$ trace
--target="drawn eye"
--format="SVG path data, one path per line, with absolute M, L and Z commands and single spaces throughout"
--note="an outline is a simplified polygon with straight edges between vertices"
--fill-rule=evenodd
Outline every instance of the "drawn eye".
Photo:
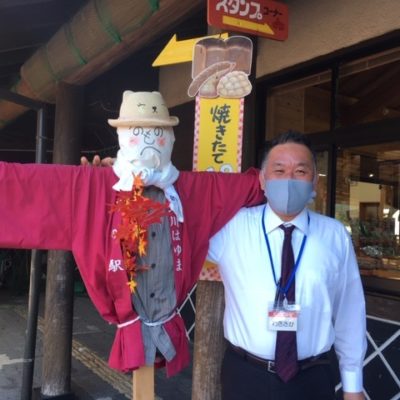
M 155 126 L 154 131 L 155 136 L 160 137 L 164 136 L 163 135 L 163 128 L 161 127 L 156 127 Z
M 153 113 L 157 113 L 158 111 L 157 110 L 157 106 L 152 106 Z
M 139 109 L 141 107 L 145 107 L 145 104 L 143 103 L 138 103 L 137 107 L 138 105 Z
M 132 129 L 132 133 L 135 137 L 136 136 L 143 134 L 143 127 L 135 127 Z

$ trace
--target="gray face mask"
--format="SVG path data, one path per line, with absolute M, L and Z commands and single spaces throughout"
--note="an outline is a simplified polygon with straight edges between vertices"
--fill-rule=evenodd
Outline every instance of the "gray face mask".
M 290 179 L 276 179 L 272 180 L 266 180 L 264 192 L 271 207 L 276 213 L 287 215 L 294 215 L 300 213 L 308 203 L 312 201 L 315 196 L 315 192 L 313 190 L 313 184 L 309 181 Z

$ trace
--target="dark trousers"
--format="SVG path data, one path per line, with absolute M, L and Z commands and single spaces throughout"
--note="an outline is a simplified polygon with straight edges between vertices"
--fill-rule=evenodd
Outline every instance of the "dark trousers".
M 284 383 L 276 374 L 268 372 L 261 367 L 248 362 L 238 354 L 228 347 L 225 353 L 221 370 L 222 400 L 334 400 L 335 396 L 334 383 L 332 371 L 330 365 L 319 365 L 300 371 L 297 376 L 287 383 Z

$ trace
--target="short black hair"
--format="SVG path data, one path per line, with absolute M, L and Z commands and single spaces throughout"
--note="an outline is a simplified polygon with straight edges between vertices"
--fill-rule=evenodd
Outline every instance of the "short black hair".
M 312 155 L 313 160 L 316 168 L 316 154 L 312 147 L 311 143 L 308 137 L 304 134 L 298 131 L 289 130 L 280 134 L 273 139 L 267 146 L 262 159 L 261 169 L 265 164 L 266 160 L 271 149 L 278 145 L 289 143 L 294 143 L 303 145 L 308 148 Z

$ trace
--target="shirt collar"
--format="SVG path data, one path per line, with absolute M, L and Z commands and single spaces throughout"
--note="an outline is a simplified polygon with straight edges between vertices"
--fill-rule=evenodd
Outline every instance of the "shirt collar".
M 271 208 L 267 202 L 266 206 L 264 218 L 266 232 L 268 234 L 277 228 L 284 223 L 279 217 Z M 306 208 L 292 220 L 288 222 L 293 225 L 301 231 L 304 235 L 308 235 L 309 225 L 308 220 L 309 216 L 309 212 L 307 208 Z

